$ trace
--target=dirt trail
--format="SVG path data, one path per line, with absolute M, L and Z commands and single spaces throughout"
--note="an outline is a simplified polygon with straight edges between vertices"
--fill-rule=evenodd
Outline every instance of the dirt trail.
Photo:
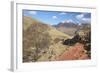
M 73 46 L 69 48 L 70 49 L 66 51 L 60 56 L 56 57 L 56 60 L 80 60 L 89 59 L 88 55 L 87 55 L 85 50 L 84 49 L 84 45 L 79 43 L 78 43 Z

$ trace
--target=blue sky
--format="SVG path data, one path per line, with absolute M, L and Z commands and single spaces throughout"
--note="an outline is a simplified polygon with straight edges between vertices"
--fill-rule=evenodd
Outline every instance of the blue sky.
M 46 11 L 32 10 L 23 10 L 23 16 L 29 16 L 40 21 L 51 25 L 55 25 L 61 22 L 63 23 L 66 22 L 71 22 L 80 24 L 83 23 L 91 23 L 91 13 L 79 12 L 71 12 L 57 11 Z

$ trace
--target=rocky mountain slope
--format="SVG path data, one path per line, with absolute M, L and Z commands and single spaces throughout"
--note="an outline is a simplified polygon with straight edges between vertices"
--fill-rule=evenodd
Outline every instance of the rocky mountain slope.
M 53 27 L 50 25 L 44 23 L 40 21 L 27 16 L 23 16 L 23 62 L 32 62 L 49 61 L 66 60 L 71 60 L 86 59 L 90 59 L 90 51 L 91 50 L 87 51 L 87 48 L 90 49 L 89 47 L 90 45 L 88 44 L 90 44 L 90 40 L 88 40 L 89 42 L 85 41 L 88 39 L 90 39 L 90 34 L 87 35 L 88 32 L 90 32 L 90 27 L 88 27 L 84 25 L 84 29 L 83 26 L 80 31 L 78 31 L 75 35 L 76 28 L 78 28 L 77 25 L 72 24 L 68 24 L 66 27 L 64 26 L 60 26 L 60 25 L 59 23 L 59 28 L 64 27 L 65 29 L 64 31 L 67 30 L 66 32 L 72 33 L 72 35 L 69 34 L 64 32 L 60 30 L 58 30 L 58 28 Z M 75 38 L 74 38 L 77 33 L 81 39 L 81 40 L 76 41 L 74 40 L 78 40 Z M 72 45 L 69 45 L 70 42 L 70 44 L 73 42 L 71 41 L 75 41 Z M 69 43 L 67 44 L 62 44 L 65 42 Z M 73 56 L 70 56 L 68 55 L 72 55 Z M 77 55 L 78 56 L 75 56 L 73 55 Z M 70 41 L 68 42 L 67 40 L 68 40 Z M 69 29 L 66 28 L 71 28 Z M 79 56 L 82 55 L 81 57 Z M 75 31 L 73 32 L 71 31 Z
M 38 59 L 40 60 L 39 58 L 45 53 L 48 51 L 54 48 L 58 49 L 61 47 L 59 46 L 58 48 L 54 47 L 58 45 L 54 45 L 60 41 L 62 41 L 62 39 L 66 39 L 71 37 L 70 36 L 64 33 L 57 30 L 53 27 L 44 23 L 41 22 L 37 20 L 35 20 L 30 17 L 24 17 L 24 18 L 23 22 L 24 21 L 23 25 L 24 23 L 23 28 L 24 26 L 23 33 L 23 62 L 32 61 L 38 61 Z M 60 50 L 59 52 L 61 52 Z M 44 60 L 46 60 L 45 58 Z M 52 48 L 51 47 L 52 45 Z
M 89 27 L 90 29 L 91 25 L 88 23 L 84 23 L 80 24 L 71 22 L 62 22 L 58 23 L 59 24 L 52 26 L 54 27 L 58 30 L 62 32 L 71 36 L 74 36 L 76 33 L 77 32 L 84 29 L 85 28 Z

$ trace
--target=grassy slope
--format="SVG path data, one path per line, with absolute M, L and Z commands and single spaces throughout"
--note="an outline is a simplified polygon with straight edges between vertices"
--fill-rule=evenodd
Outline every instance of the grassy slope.
M 24 23 L 23 28 L 25 30 L 27 30 L 28 26 L 29 28 L 31 24 L 32 26 L 32 23 L 36 23 L 36 21 L 32 19 L 32 18 L 28 16 L 24 16 L 23 19 L 23 25 Z
M 49 28 L 51 30 L 45 31 L 48 32 L 52 39 L 51 42 L 53 42 L 53 43 L 48 49 L 46 53 L 41 56 L 38 60 L 39 61 L 44 61 L 55 60 L 55 56 L 58 56 L 62 54 L 67 48 L 67 46 L 61 44 L 63 43 L 61 41 L 57 43 L 54 43 L 54 39 L 58 38 L 65 39 L 69 38 L 71 37 L 66 34 L 59 31 L 53 27 L 48 25 L 48 26 L 49 27 L 45 28 L 42 29 L 45 30 Z M 40 25 L 39 28 L 42 28 L 41 26 L 45 26 L 41 24 L 43 23 L 39 21 L 31 18 L 32 17 L 26 17 L 25 15 L 24 20 L 24 24 L 23 22 L 24 26 L 24 31 L 28 29 L 31 25 Z M 53 54 L 51 53 L 53 50 Z M 48 57 L 52 56 L 51 57 L 51 58 Z M 37 30 L 38 30 L 38 29 L 37 28 Z
M 54 39 L 59 37 L 60 38 L 61 37 L 70 38 L 70 36 L 66 34 L 61 32 L 54 28 L 52 28 L 49 32 L 48 30 L 49 33 L 52 37 Z
M 31 18 L 32 17 L 25 16 L 23 17 L 24 23 L 23 21 L 24 26 L 24 30 L 27 30 L 31 25 L 35 25 L 39 23 L 43 24 L 42 23 L 42 22 L 39 21 Z M 52 29 L 50 31 L 46 31 L 51 35 L 51 37 L 54 39 L 58 37 L 62 37 L 62 36 L 67 38 L 71 37 L 67 35 L 66 34 L 59 31 L 52 27 L 48 26 L 48 28 Z M 45 29 L 44 28 L 44 30 L 45 30 Z
M 70 28 L 64 27 L 60 27 L 56 29 L 58 29 L 58 30 L 67 34 L 71 36 L 75 35 L 75 31 L 78 29 L 74 27 L 68 27 Z

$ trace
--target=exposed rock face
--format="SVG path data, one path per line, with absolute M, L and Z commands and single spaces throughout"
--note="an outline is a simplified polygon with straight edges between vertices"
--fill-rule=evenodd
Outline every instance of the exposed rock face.
M 63 42 L 64 45 L 71 45 L 69 46 L 73 45 L 78 42 L 81 41 L 81 37 L 79 35 L 75 35 L 72 39 L 68 39 Z

